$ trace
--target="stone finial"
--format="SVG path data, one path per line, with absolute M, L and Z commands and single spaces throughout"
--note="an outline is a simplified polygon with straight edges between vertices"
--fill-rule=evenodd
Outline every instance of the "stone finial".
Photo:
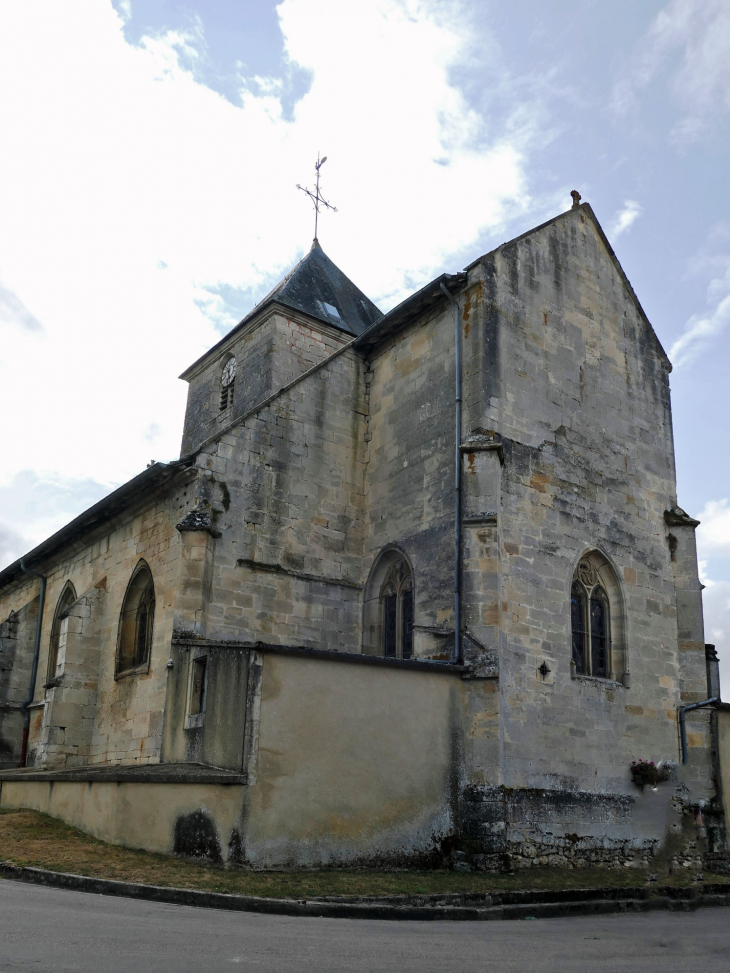
M 580 205 L 581 195 L 577 190 L 572 190 L 570 194 L 573 200 L 572 208 L 575 209 Z

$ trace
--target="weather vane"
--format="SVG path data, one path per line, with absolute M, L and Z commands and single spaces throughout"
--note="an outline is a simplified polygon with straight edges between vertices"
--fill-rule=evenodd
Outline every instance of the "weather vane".
M 313 202 L 315 211 L 315 231 L 314 238 L 317 242 L 318 218 L 321 204 L 337 213 L 337 208 L 325 200 L 320 193 L 320 169 L 327 160 L 327 155 L 320 160 L 318 152 L 318 160 L 315 165 L 316 175 L 316 187 L 314 192 L 305 187 L 297 184 L 297 188 L 307 194 Z

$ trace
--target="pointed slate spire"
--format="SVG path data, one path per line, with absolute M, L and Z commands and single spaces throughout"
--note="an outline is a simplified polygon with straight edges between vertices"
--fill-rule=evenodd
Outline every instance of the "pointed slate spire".
M 273 289 L 251 314 L 255 313 L 274 300 L 355 335 L 359 335 L 383 316 L 378 308 L 332 261 L 323 251 L 316 238 L 309 252 Z

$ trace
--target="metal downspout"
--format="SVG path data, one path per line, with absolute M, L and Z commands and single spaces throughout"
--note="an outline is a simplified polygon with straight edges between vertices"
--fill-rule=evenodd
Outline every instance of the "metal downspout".
M 33 703 L 38 666 L 43 616 L 47 581 L 46 577 L 27 567 L 22 559 L 19 565 L 22 571 L 39 579 L 40 585 L 39 603 L 35 637 L 31 677 L 27 699 L 21 705 L 21 709 L 24 715 L 20 762 L 19 766 L 24 767 L 26 762 L 30 719 L 29 705 Z
M 678 711 L 679 715 L 680 734 L 682 758 L 682 764 L 688 764 L 688 752 L 686 732 L 685 716 L 686 712 L 710 705 L 719 701 L 719 697 L 712 697 L 703 701 L 680 707 Z
M 454 579 L 454 663 L 458 665 L 462 663 L 461 626 L 461 491 L 461 456 L 460 449 L 462 437 L 462 393 L 460 324 L 459 303 L 442 282 L 439 287 L 454 309 L 455 349 L 455 446 L 454 479 L 455 520 L 454 527 L 455 564 Z

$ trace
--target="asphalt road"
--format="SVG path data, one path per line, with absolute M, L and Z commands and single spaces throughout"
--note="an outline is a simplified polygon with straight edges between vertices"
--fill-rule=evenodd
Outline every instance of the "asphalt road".
M 176 973 L 248 970 L 260 973 L 343 973 L 347 971 L 383 973 L 463 973 L 501 971 L 528 973 L 724 973 L 730 972 L 730 908 L 705 909 L 694 912 L 495 922 L 400 922 L 278 917 L 176 906 L 39 887 L 0 880 L 0 971 L 83 971 L 123 973 Z

